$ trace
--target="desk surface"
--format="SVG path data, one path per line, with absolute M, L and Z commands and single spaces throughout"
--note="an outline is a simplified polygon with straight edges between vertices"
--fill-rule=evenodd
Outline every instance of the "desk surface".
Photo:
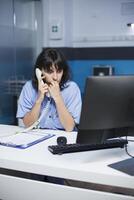
M 124 149 L 117 148 L 104 150 L 83 152 L 66 154 L 60 155 L 54 155 L 47 150 L 48 145 L 56 144 L 56 139 L 59 135 L 63 135 L 67 137 L 68 144 L 75 142 L 77 134 L 76 132 L 69 133 L 62 131 L 44 130 L 40 130 L 43 132 L 50 133 L 54 133 L 56 136 L 30 147 L 26 149 L 19 149 L 8 147 L 0 146 L 0 167 L 3 168 L 33 173 L 44 175 L 48 175 L 56 177 L 60 177 L 65 178 L 102 184 L 117 186 L 134 189 L 134 177 L 108 167 L 108 165 L 125 159 L 130 158 L 126 153 Z M 0 125 L 0 137 L 6 135 L 14 134 L 17 131 L 22 129 L 15 126 L 4 125 Z M 128 146 L 129 151 L 132 155 L 134 148 L 134 143 L 130 143 Z

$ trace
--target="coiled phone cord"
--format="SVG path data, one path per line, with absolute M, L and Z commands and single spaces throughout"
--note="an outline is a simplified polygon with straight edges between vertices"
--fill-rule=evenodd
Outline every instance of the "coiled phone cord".
M 22 132 L 27 132 L 33 129 L 41 128 L 39 126 L 40 122 L 44 116 L 47 116 L 48 112 L 50 107 L 51 99 L 52 98 L 48 97 L 48 101 L 44 109 L 43 110 L 43 111 L 41 115 L 37 121 L 35 122 L 29 127 L 23 130 Z

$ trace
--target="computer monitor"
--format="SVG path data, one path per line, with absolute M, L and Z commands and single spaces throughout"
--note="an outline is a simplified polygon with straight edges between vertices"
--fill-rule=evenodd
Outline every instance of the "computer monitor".
M 106 139 L 111 138 L 129 135 L 133 135 L 134 137 L 134 132 L 132 131 L 134 127 L 134 76 L 91 76 L 93 77 L 88 77 L 86 81 L 84 94 L 83 99 L 82 108 L 79 127 L 77 138 L 77 143 L 103 143 Z

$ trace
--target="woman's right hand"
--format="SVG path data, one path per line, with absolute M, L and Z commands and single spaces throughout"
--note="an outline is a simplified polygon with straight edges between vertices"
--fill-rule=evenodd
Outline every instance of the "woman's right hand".
M 39 81 L 38 82 L 38 100 L 40 100 L 42 102 L 44 98 L 44 97 L 48 91 L 48 86 L 45 82 L 44 84 L 42 80 L 41 80 Z

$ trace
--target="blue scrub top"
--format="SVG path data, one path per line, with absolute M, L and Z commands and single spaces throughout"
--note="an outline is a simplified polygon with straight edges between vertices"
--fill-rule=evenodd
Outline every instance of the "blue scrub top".
M 81 99 L 81 94 L 78 85 L 74 82 L 72 81 L 68 81 L 66 84 L 64 89 L 62 91 L 61 89 L 61 94 L 66 107 L 69 112 L 74 119 L 75 123 L 78 124 L 79 124 L 81 109 L 82 102 Z M 38 95 L 38 91 L 35 90 L 32 85 L 32 81 L 30 80 L 31 81 L 27 81 L 25 85 L 24 85 L 19 98 L 18 105 L 17 113 L 16 117 L 19 118 L 23 118 L 27 112 L 31 111 L 31 110 L 35 103 L 37 99 Z M 40 123 L 40 127 L 42 128 L 53 129 L 63 129 L 63 127 L 61 123 L 60 122 L 56 108 L 56 106 L 54 101 L 51 97 L 51 101 L 47 112 L 47 115 L 43 117 Z M 41 107 L 40 116 L 42 112 L 46 105 L 49 100 L 48 97 L 45 97 L 42 103 Z

